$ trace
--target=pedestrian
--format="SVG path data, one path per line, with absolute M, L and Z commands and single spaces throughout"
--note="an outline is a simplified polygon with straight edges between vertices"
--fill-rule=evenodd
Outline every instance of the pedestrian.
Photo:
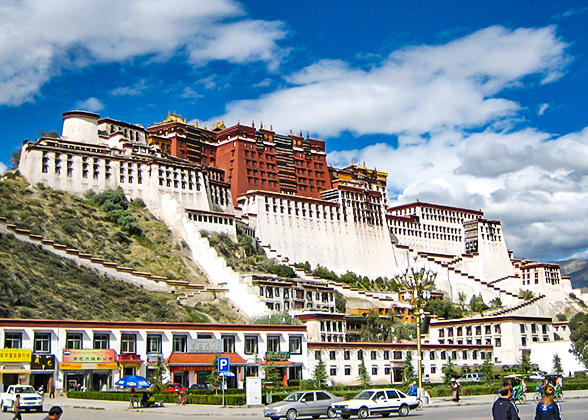
M 61 407 L 57 406 L 53 406 L 49 411 L 47 416 L 41 420 L 59 420 L 62 414 L 63 414 L 63 410 Z
M 512 385 L 504 382 L 500 388 L 500 396 L 494 403 L 492 407 L 492 414 L 494 420 L 520 420 L 518 407 L 516 405 L 510 398 L 512 397 L 513 393 L 513 389 Z
M 457 402 L 455 403 L 459 402 L 460 396 L 460 386 L 459 381 L 455 380 L 457 379 L 452 378 L 451 380 L 452 396 L 452 401 Z
M 539 403 L 536 408 L 535 416 L 535 420 L 561 420 L 562 418 L 561 409 L 558 403 L 554 402 L 555 389 L 551 385 L 547 385 L 544 390 L 542 399 Z
M 14 416 L 12 420 L 22 420 L 21 411 L 21 407 L 20 394 L 16 394 L 15 401 L 14 399 L 13 406 Z

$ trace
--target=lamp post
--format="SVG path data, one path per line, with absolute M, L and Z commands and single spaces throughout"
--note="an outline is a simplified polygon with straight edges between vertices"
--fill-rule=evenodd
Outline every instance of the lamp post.
M 431 299 L 431 295 L 430 290 L 434 285 L 437 273 L 424 262 L 416 258 L 409 259 L 407 264 L 400 270 L 395 273 L 395 280 L 402 289 L 407 291 L 403 295 L 403 300 L 411 302 L 416 320 L 417 350 L 417 362 L 418 388 L 422 389 L 422 367 L 421 344 L 421 324 L 424 317 L 424 308 L 427 301 Z

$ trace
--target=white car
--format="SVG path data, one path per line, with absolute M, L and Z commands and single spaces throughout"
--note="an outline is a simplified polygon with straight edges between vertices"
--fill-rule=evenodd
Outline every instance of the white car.
M 335 413 L 340 415 L 344 419 L 349 419 L 351 415 L 356 415 L 360 418 L 366 418 L 371 415 L 380 415 L 387 417 L 392 413 L 398 413 L 399 416 L 406 416 L 413 409 L 417 408 L 419 404 L 417 397 L 407 395 L 396 389 L 372 389 L 363 391 L 352 399 L 337 403 L 332 404 Z

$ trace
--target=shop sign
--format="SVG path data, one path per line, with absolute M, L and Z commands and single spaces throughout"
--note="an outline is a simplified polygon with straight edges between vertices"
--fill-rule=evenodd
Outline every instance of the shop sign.
M 31 370 L 55 370 L 55 356 L 47 354 L 33 354 L 31 360 Z
M 268 361 L 287 361 L 289 360 L 291 355 L 290 352 L 266 352 L 266 357 L 264 358 Z
M 13 362 L 30 362 L 31 360 L 32 351 L 29 349 L 0 349 L 0 363 Z
M 60 363 L 60 370 L 92 370 L 94 369 L 107 370 L 118 369 L 118 363 Z
M 118 364 L 116 363 L 97 363 L 96 366 L 97 369 L 116 369 L 118 368 Z
M 187 343 L 188 353 L 223 353 L 223 339 L 192 339 L 188 338 Z
M 116 352 L 112 349 L 63 349 L 63 363 L 112 363 L 116 362 Z
M 146 358 L 146 364 L 149 365 L 156 365 L 159 358 L 160 359 L 163 361 L 163 354 L 161 353 L 147 353 Z
M 60 369 L 64 370 L 68 370 L 75 369 L 75 370 L 82 369 L 83 366 L 82 363 L 61 363 L 60 365 Z

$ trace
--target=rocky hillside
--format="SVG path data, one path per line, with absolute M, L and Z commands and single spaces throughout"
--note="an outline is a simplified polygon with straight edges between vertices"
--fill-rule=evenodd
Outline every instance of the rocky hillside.
M 578 259 L 574 259 L 570 260 L 562 261 L 555 262 L 560 265 L 563 274 L 571 277 L 573 288 L 588 288 L 588 260 Z
M 6 217 L 9 223 L 43 237 L 118 264 L 172 279 L 185 280 L 191 283 L 205 283 L 206 279 L 188 257 L 189 254 L 182 244 L 175 241 L 164 223 L 154 218 L 140 202 L 117 204 L 116 193 L 110 191 L 111 196 L 97 196 L 90 193 L 85 197 L 78 197 L 42 187 L 29 185 L 20 177 L 8 172 L 0 181 L 0 216 Z M 1 234 L 0 242 L 0 317 L 18 318 L 124 320 L 198 322 L 244 322 L 239 317 L 234 317 L 227 302 L 220 301 L 213 304 L 198 303 L 194 308 L 177 305 L 176 295 L 150 292 L 78 266 L 69 260 L 61 258 L 34 245 L 20 241 L 10 234 Z

